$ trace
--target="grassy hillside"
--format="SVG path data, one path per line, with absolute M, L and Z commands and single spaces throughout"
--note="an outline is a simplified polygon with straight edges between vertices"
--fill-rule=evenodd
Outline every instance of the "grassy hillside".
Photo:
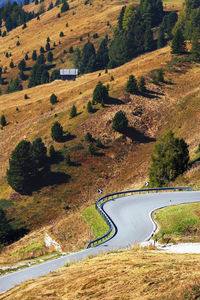
M 4 114 L 8 123 L 0 132 L 0 200 L 0 206 L 8 203 L 7 210 L 8 216 L 17 225 L 21 224 L 30 230 L 47 226 L 50 231 L 61 244 L 67 252 L 84 247 L 87 241 L 90 229 L 80 216 L 82 210 L 95 202 L 98 188 L 102 188 L 105 194 L 125 189 L 138 188 L 143 185 L 148 176 L 148 169 L 153 146 L 157 138 L 167 129 L 172 128 L 177 136 L 185 138 L 189 145 L 191 157 L 193 163 L 188 171 L 177 179 L 172 185 L 180 184 L 190 185 L 198 189 L 199 167 L 195 152 L 199 143 L 199 97 L 200 69 L 198 64 L 192 64 L 183 58 L 182 60 L 172 59 L 169 46 L 159 50 L 142 55 L 118 68 L 111 70 L 107 73 L 103 70 L 78 77 L 76 81 L 66 82 L 59 80 L 46 84 L 27 89 L 27 81 L 23 82 L 24 91 L 0 95 L 0 114 Z M 18 73 L 17 67 L 10 69 L 9 64 L 12 58 L 16 67 L 27 52 L 30 58 L 27 62 L 29 69 L 34 62 L 30 59 L 33 49 L 39 50 L 41 46 L 45 47 L 47 37 L 49 37 L 56 64 L 50 69 L 71 67 L 73 55 L 69 53 L 69 47 L 83 46 L 87 41 L 89 33 L 92 42 L 98 47 L 100 41 L 107 33 L 111 38 L 121 7 L 127 2 L 108 1 L 93 1 L 91 5 L 86 5 L 82 2 L 76 1 L 68 2 L 71 8 L 68 12 L 61 14 L 61 18 L 56 17 L 61 7 L 56 7 L 40 16 L 40 20 L 35 19 L 27 23 L 27 27 L 22 31 L 22 26 L 12 30 L 6 37 L 1 38 L 0 49 L 0 66 L 8 66 L 7 74 L 2 75 L 8 81 Z M 61 160 L 51 165 L 51 171 L 55 174 L 54 179 L 59 177 L 60 182 L 53 180 L 29 196 L 23 196 L 16 193 L 9 187 L 6 181 L 6 171 L 11 152 L 21 139 L 25 138 L 31 141 L 40 136 L 48 149 L 53 145 L 61 154 Z M 95 113 L 89 114 L 86 109 L 88 101 L 92 99 L 92 92 L 100 79 L 105 85 L 109 84 L 109 101 L 103 109 L 100 105 L 95 105 Z M 125 91 L 127 79 L 133 73 L 138 80 L 143 74 L 147 85 L 147 94 L 128 95 Z M 112 131 L 112 119 L 118 110 L 125 111 L 129 121 L 129 127 L 126 136 Z M 63 126 L 65 133 L 70 132 L 71 138 L 62 143 L 53 142 L 51 136 L 51 125 L 58 120 Z M 90 155 L 88 149 L 89 145 L 84 138 L 88 131 L 97 141 L 99 137 L 105 148 L 97 150 L 96 155 Z M 152 70 L 163 68 L 165 72 L 165 83 L 153 84 L 151 76 Z M 68 118 L 73 104 L 77 106 L 78 116 L 72 119 Z M 52 106 L 49 101 L 52 92 L 58 96 L 58 103 Z M 65 157 L 69 152 L 73 162 L 70 166 L 65 163 Z M 30 11 L 35 7 L 33 3 L 24 8 Z M 71 222 L 75 228 L 73 232 L 69 230 Z M 13 54 L 8 59 L 5 55 L 6 52 Z M 38 233 L 36 239 L 43 237 L 43 233 Z M 85 236 L 81 236 L 82 228 L 85 228 Z M 59 37 L 60 31 L 64 31 L 64 37 Z M 95 33 L 99 35 L 98 39 L 92 38 Z M 15 46 L 19 39 L 21 45 Z M 44 5 L 48 6 L 50 2 L 46 1 Z M 24 72 L 29 76 L 30 70 Z M 2 86 L 3 92 L 7 86 Z M 29 99 L 24 99 L 25 93 Z M 13 250 L 8 250 L 9 255 Z M 5 260 L 9 260 L 5 254 Z
M 37 299 L 88 299 L 99 299 L 103 297 L 105 299 L 192 299 L 198 299 L 199 295 L 199 265 L 200 259 L 199 255 L 191 254 L 184 255 L 178 254 L 174 255 L 151 251 L 146 249 L 142 249 L 132 248 L 134 249 L 123 251 L 118 251 L 86 259 L 81 262 L 69 264 L 57 271 L 34 280 L 30 280 L 17 286 L 4 294 L 0 295 L 0 299 L 6 299 L 10 300 L 14 297 L 16 300 L 21 299 L 34 299 L 37 293 Z

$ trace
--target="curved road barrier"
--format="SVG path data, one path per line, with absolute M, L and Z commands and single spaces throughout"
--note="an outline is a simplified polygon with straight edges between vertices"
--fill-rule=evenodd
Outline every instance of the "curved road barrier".
M 100 244 L 104 243 L 115 236 L 117 232 L 117 228 L 115 224 L 114 224 L 112 220 L 103 209 L 103 205 L 107 202 L 113 200 L 114 198 L 132 195 L 135 194 L 147 193 L 151 192 L 172 191 L 184 191 L 186 190 L 193 191 L 191 188 L 187 187 L 177 187 L 173 188 L 154 188 L 146 189 L 132 190 L 114 193 L 106 195 L 97 200 L 95 204 L 95 207 L 100 214 L 104 219 L 108 225 L 109 227 L 109 231 L 104 235 L 98 238 L 93 240 L 88 243 L 87 248 L 88 248 L 100 245 Z
M 18 284 L 29 279 L 38 277 L 49 273 L 55 270 L 69 262 L 79 261 L 91 255 L 108 252 L 113 250 L 129 248 L 136 244 L 149 239 L 155 227 L 155 225 L 151 217 L 152 210 L 153 211 L 169 205 L 173 205 L 196 202 L 200 202 L 200 192 L 190 191 L 173 192 L 174 189 L 170 189 L 136 190 L 117 193 L 105 196 L 99 199 L 97 205 L 102 209 L 104 217 L 109 219 L 110 224 L 114 226 L 109 236 L 101 237 L 99 241 L 100 243 L 97 247 L 95 242 L 94 244 L 96 247 L 91 247 L 78 252 L 63 256 L 63 257 L 24 269 L 4 276 L 0 276 L 0 294 L 8 290 Z M 189 188 L 177 188 L 177 190 L 185 190 Z

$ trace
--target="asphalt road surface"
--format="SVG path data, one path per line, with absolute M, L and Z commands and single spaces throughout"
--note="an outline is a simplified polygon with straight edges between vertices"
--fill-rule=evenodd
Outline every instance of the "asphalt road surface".
M 163 192 L 159 193 L 153 193 L 129 196 L 117 198 L 104 204 L 104 209 L 116 225 L 117 229 L 117 234 L 110 240 L 101 245 L 74 253 L 34 266 L 6 275 L 0 277 L 0 294 L 10 289 L 21 282 L 47 274 L 55 270 L 69 262 L 79 261 L 91 255 L 96 255 L 102 252 L 107 252 L 116 249 L 121 249 L 128 248 L 135 244 L 142 242 L 149 239 L 156 227 L 151 218 L 152 211 L 166 206 L 192 202 L 200 202 L 200 192 Z

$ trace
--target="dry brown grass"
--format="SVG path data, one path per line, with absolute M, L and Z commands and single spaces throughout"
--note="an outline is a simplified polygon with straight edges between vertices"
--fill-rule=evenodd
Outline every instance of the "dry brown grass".
M 116 252 L 101 255 L 97 257 L 85 259 L 81 262 L 71 264 L 53 273 L 34 280 L 30 280 L 20 285 L 1 295 L 0 299 L 5 299 L 10 300 L 17 299 L 48 299 L 52 300 L 71 299 L 154 299 L 194 299 L 199 296 L 200 273 L 199 269 L 200 255 L 188 254 L 183 255 L 179 254 L 165 254 L 152 251 L 148 251 L 143 249 L 133 248 L 132 250 Z
M 85 248 L 89 240 L 89 233 L 91 229 L 88 226 L 81 216 L 79 211 L 67 217 L 58 218 L 51 222 L 51 225 L 44 227 L 41 229 L 33 231 L 22 238 L 18 241 L 8 246 L 1 252 L 0 257 L 0 267 L 14 264 L 18 262 L 26 259 L 30 259 L 47 254 L 55 250 L 54 248 L 47 248 L 44 242 L 45 234 L 49 233 L 51 237 L 59 243 L 61 247 L 62 251 L 69 252 L 76 251 L 79 249 Z M 34 250 L 35 247 L 38 250 Z

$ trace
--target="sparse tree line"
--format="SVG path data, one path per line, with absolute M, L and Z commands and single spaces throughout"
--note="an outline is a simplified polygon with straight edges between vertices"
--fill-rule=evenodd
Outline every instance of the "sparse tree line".
M 23 9 L 22 4 L 18 4 L 17 2 L 13 2 L 12 5 L 9 1 L 1 8 L 0 9 L 0 28 L 2 24 L 2 21 L 4 21 L 7 32 L 6 31 L 2 32 L 2 34 L 0 30 L 0 36 L 4 37 L 7 33 L 8 32 L 17 27 L 21 25 L 23 25 L 23 29 L 27 28 L 26 22 L 27 22 L 32 19 L 37 17 L 38 21 L 40 19 L 39 16 L 40 14 L 44 13 L 44 9 L 41 5 L 39 12 L 38 10 L 38 13 L 31 12 L 27 12 Z M 69 10 L 69 5 L 66 0 L 58 0 L 55 2 L 55 6 L 57 6 L 61 4 L 61 8 L 60 12 L 63 13 L 68 10 Z M 36 0 L 32 1 L 28 0 L 24 0 L 24 5 L 28 5 L 30 2 L 34 2 L 36 6 L 40 3 L 44 2 L 44 0 Z M 53 2 L 50 2 L 49 7 L 48 5 L 47 11 L 51 10 L 54 7 Z

